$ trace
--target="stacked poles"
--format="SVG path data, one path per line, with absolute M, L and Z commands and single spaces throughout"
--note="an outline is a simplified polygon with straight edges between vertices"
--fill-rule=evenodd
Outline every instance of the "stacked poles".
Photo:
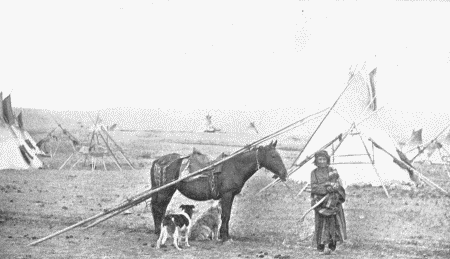
M 323 112 L 322 110 L 320 112 L 310 115 L 283 128 L 240 149 L 229 156 L 214 163 L 206 167 L 159 187 L 155 188 L 150 188 L 143 191 L 130 198 L 118 205 L 104 210 L 100 213 L 89 218 L 81 221 L 66 228 L 30 243 L 28 246 L 32 246 L 52 238 L 80 226 L 90 223 L 85 229 L 89 228 L 102 222 L 118 214 L 151 198 L 154 194 L 159 192 L 180 182 L 193 177 L 213 168 L 236 156 L 249 150 L 259 144 L 275 137 L 295 128 L 298 127 L 313 117 Z

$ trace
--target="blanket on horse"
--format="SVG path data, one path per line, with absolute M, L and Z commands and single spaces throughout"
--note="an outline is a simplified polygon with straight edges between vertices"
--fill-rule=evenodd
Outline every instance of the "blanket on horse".
M 181 159 L 180 154 L 173 153 L 161 157 L 156 160 L 152 163 L 152 167 L 150 173 L 150 180 L 153 174 L 152 188 L 159 187 L 168 183 L 169 182 L 177 179 L 179 175 L 178 173 L 174 175 L 167 172 L 172 172 L 173 169 L 178 170 L 179 167 L 183 159 Z
M 211 159 L 206 155 L 202 154 L 201 152 L 194 148 L 193 153 L 186 157 L 182 157 L 178 154 L 174 153 L 163 156 L 153 162 L 151 170 L 151 175 L 153 171 L 153 188 L 159 187 L 173 181 L 211 165 L 228 156 L 222 152 L 216 159 Z M 222 163 L 196 176 L 184 180 L 183 182 L 189 182 L 202 179 L 208 180 L 210 189 L 214 196 L 218 196 L 217 180 L 218 174 L 222 172 Z M 174 174 L 174 170 L 177 172 Z
M 217 158 L 212 160 L 208 156 L 203 154 L 194 148 L 193 152 L 188 158 L 186 163 L 181 165 L 180 172 L 180 177 L 183 177 L 191 173 L 195 172 L 211 165 L 221 160 L 227 156 L 226 154 L 222 153 Z M 218 197 L 217 177 L 222 171 L 223 164 L 220 164 L 208 170 L 207 170 L 201 174 L 184 180 L 184 182 L 189 182 L 201 179 L 202 178 L 208 181 L 209 187 L 213 196 Z
M 189 156 L 187 160 L 182 163 L 180 170 L 180 177 L 184 177 L 184 176 L 204 168 L 213 164 L 228 156 L 224 153 L 220 154 L 216 159 L 210 159 L 209 156 L 205 155 L 196 149 L 194 147 L 193 153 Z M 198 178 L 204 177 L 208 177 L 212 174 L 217 174 L 221 172 L 223 163 L 212 168 L 197 176 L 192 177 L 185 180 L 186 181 L 191 181 Z

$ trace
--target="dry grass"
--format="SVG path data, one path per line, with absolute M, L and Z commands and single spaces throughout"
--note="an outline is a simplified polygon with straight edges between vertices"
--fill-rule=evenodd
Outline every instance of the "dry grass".
M 178 253 L 172 246 L 159 250 L 153 248 L 157 238 L 153 233 L 153 224 L 150 211 L 142 204 L 132 209 L 132 213 L 119 215 L 89 230 L 75 229 L 31 248 L 26 245 L 36 239 L 57 231 L 108 208 L 149 187 L 148 178 L 148 169 L 154 159 L 170 152 L 189 154 L 194 146 L 213 157 L 223 152 L 231 152 L 255 140 L 254 136 L 243 134 L 217 134 L 155 131 L 149 132 L 116 132 L 112 135 L 122 147 L 138 170 L 117 171 L 111 161 L 107 164 L 109 171 L 97 170 L 91 171 L 84 167 L 73 170 L 56 170 L 71 152 L 69 145 L 62 146 L 54 158 L 43 158 L 49 169 L 34 171 L 21 171 L 5 170 L 0 173 L 0 258 L 212 258 L 253 258 L 261 254 L 266 258 L 273 258 L 277 255 L 288 255 L 292 258 L 324 258 L 311 247 L 312 214 L 308 215 L 304 224 L 297 221 L 310 204 L 308 193 L 296 198 L 284 185 L 278 185 L 261 195 L 254 194 L 271 181 L 271 174 L 263 169 L 252 177 L 235 201 L 230 224 L 230 233 L 235 241 L 231 243 L 203 242 L 191 242 L 192 247 Z M 428 187 L 421 189 L 406 188 L 390 190 L 392 199 L 386 198 L 382 189 L 367 186 L 347 188 L 348 198 L 345 205 L 349 238 L 332 258 L 448 258 L 450 251 L 450 227 L 449 198 Z M 449 191 L 450 182 L 442 167 L 436 166 L 421 166 L 421 171 Z M 280 142 L 280 152 L 286 165 L 290 165 L 297 153 L 293 148 L 299 139 L 294 142 Z M 170 205 L 170 210 L 175 210 L 182 203 L 195 204 L 203 212 L 211 203 L 190 201 L 177 193 Z M 295 190 L 302 188 L 299 184 L 289 181 L 288 185 Z M 45 134 L 37 132 L 36 139 Z

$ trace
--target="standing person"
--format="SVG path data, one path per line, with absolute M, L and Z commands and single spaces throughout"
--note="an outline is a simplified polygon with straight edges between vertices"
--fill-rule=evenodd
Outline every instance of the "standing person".
M 315 246 L 319 252 L 324 252 L 324 254 L 329 254 L 335 250 L 338 242 L 342 242 L 347 238 L 346 233 L 346 226 L 345 217 L 342 205 L 345 200 L 345 191 L 340 180 L 339 175 L 335 169 L 330 166 L 330 157 L 326 151 L 324 150 L 316 152 L 314 164 L 318 167 L 311 172 L 311 204 L 314 205 L 327 195 L 327 198 L 314 210 L 315 218 L 315 228 L 313 240 L 313 246 Z

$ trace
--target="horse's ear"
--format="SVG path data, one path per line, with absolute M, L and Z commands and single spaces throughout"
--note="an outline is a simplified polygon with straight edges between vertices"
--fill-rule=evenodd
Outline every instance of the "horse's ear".
M 274 145 L 273 144 L 273 141 L 271 141 L 269 145 L 270 146 Z
M 277 143 L 277 139 L 272 145 L 274 147 L 276 147 Z

